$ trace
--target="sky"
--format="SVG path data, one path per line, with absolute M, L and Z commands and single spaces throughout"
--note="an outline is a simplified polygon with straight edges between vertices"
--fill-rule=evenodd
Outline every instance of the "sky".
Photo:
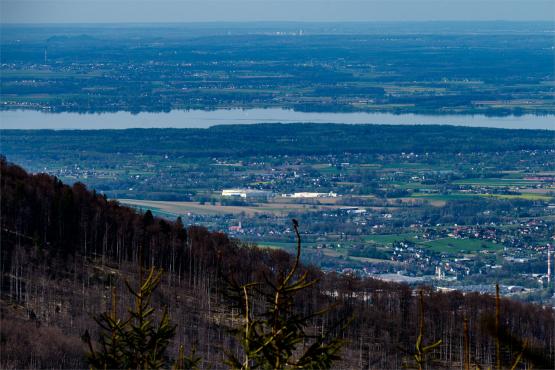
M 227 21 L 234 22 L 257 21 L 335 21 L 339 22 L 356 21 L 463 21 L 467 20 L 548 21 L 555 21 L 555 0 L 388 0 L 229 0 L 0 0 L 0 23 L 156 23 L 175 22 L 216 22 Z

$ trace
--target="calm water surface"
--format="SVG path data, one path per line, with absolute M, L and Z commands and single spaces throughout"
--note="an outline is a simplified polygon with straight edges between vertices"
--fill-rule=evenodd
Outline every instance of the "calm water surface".
M 487 127 L 521 129 L 542 129 L 555 130 L 555 115 L 543 116 L 530 115 L 499 117 L 487 117 L 483 115 L 432 115 L 377 113 L 309 113 L 275 108 L 270 109 L 221 109 L 212 111 L 194 110 L 175 110 L 168 113 L 145 113 L 133 114 L 126 112 L 91 114 L 69 113 L 46 113 L 38 111 L 26 110 L 0 111 L 0 128 L 5 129 L 115 129 L 138 128 L 205 128 L 216 125 L 228 124 L 283 123 L 304 122 L 327 123 L 364 124 L 388 124 L 403 125 L 426 124 L 444 124 L 477 127 Z

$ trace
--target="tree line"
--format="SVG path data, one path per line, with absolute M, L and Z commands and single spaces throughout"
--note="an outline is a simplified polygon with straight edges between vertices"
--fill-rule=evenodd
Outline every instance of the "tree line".
M 526 150 L 549 151 L 553 149 L 554 132 L 547 130 L 516 130 L 438 125 L 384 125 L 364 124 L 358 125 L 303 123 L 288 124 L 223 125 L 202 129 L 137 129 L 115 130 L 1 130 L 4 137 L 2 152 L 6 155 L 24 155 L 28 158 L 34 158 L 38 152 L 60 154 L 74 151 L 95 153 L 95 159 L 105 153 L 139 153 L 151 155 L 167 155 L 191 158 L 221 156 L 306 155 L 356 153 L 372 154 L 409 153 L 489 153 Z

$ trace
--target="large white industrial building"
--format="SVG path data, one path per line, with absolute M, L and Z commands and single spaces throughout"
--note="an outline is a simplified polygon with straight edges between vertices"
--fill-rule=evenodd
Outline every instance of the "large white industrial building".
M 327 193 L 309 192 L 295 192 L 297 193 L 287 194 L 283 194 L 282 197 L 299 198 L 334 198 L 338 196 L 337 193 L 331 192 Z
M 271 196 L 273 194 L 269 191 L 260 190 L 252 189 L 223 189 L 221 195 L 223 197 L 228 197 L 251 198 L 263 198 Z

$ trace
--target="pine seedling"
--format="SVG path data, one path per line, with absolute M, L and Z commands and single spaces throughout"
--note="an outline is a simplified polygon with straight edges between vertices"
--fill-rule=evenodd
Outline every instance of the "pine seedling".
M 301 256 L 301 239 L 298 229 L 298 222 L 293 219 L 293 226 L 297 241 L 297 253 L 292 267 L 288 273 L 278 275 L 275 284 L 267 278 L 265 283 L 254 282 L 243 285 L 232 284 L 232 289 L 235 293 L 234 297 L 238 302 L 243 314 L 243 321 L 241 325 L 235 332 L 240 342 L 243 352 L 243 358 L 239 359 L 233 353 L 228 353 L 226 364 L 234 369 L 291 369 L 300 368 L 313 369 L 330 368 L 334 362 L 340 359 L 339 353 L 344 343 L 342 339 L 335 337 L 329 333 L 323 333 L 316 335 L 308 333 L 311 319 L 324 315 L 330 307 L 318 311 L 308 315 L 299 314 L 294 308 L 295 296 L 318 282 L 318 280 L 309 280 L 307 272 L 296 278 Z M 260 314 L 255 314 L 251 306 L 255 292 L 263 299 L 266 310 Z
M 193 347 L 188 357 L 185 353 L 184 346 L 180 345 L 177 359 L 175 361 L 171 369 L 174 370 L 197 369 L 199 363 L 201 359 L 200 357 L 196 356 L 196 352 Z
M 128 309 L 128 317 L 124 319 L 118 318 L 116 314 L 116 295 L 114 290 L 112 301 L 112 312 L 99 315 L 95 320 L 100 328 L 98 344 L 101 348 L 95 349 L 87 331 L 82 339 L 88 344 L 89 351 L 85 356 L 92 369 L 159 369 L 168 367 L 170 362 L 166 353 L 169 344 L 175 333 L 176 326 L 171 323 L 166 308 L 157 324 L 154 317 L 155 310 L 151 304 L 152 295 L 161 281 L 162 271 L 151 268 L 144 282 L 141 274 L 140 285 L 138 289 L 134 289 L 126 280 L 125 283 L 128 290 L 135 299 L 134 307 Z M 186 357 L 181 353 L 176 364 L 182 368 L 193 368 L 200 360 L 193 355 Z

